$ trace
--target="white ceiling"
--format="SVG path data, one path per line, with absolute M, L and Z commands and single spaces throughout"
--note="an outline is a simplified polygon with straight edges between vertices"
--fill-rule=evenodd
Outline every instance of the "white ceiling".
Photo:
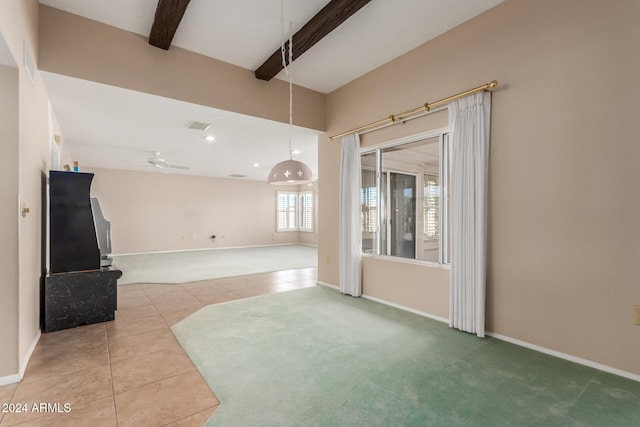
M 170 164 L 189 166 L 191 170 L 170 170 L 166 172 L 203 176 L 226 177 L 232 174 L 247 175 L 246 179 L 265 180 L 274 164 L 288 157 L 288 145 L 289 125 L 161 97 L 50 73 L 42 72 L 55 113 L 74 158 L 82 166 L 155 171 L 144 164 L 153 151 L 159 151 L 162 158 Z M 317 131 L 293 127 L 293 149 L 301 152 L 293 157 L 308 164 L 317 177 Z M 209 143 L 204 138 L 204 132 L 187 128 L 192 121 L 210 123 L 216 141 Z
M 231 173 L 248 175 L 247 179 L 264 180 L 271 166 L 287 157 L 288 126 L 264 120 L 47 73 L 43 73 L 54 111 L 74 157 L 86 166 L 136 169 L 135 164 L 121 161 L 144 161 L 149 154 L 143 151 L 160 151 L 168 163 L 189 165 L 193 175 L 225 176 Z M 498 4 L 504 0 L 373 0 L 294 62 L 292 69 L 294 83 L 326 94 Z M 191 0 L 173 41 L 174 45 L 255 71 L 282 43 L 280 0 Z M 157 0 L 39 0 L 44 4 L 146 36 L 151 28 Z M 328 0 L 285 1 L 285 19 L 292 22 L 294 33 L 326 4 Z M 303 151 L 297 158 L 310 165 L 315 175 L 317 171 L 316 132 L 297 128 L 293 143 Z M 184 128 L 190 120 L 213 121 L 217 140 L 211 145 L 204 144 L 198 132 Z M 252 168 L 253 161 L 262 164 L 259 168 Z M 282 71 L 276 78 L 285 78 Z

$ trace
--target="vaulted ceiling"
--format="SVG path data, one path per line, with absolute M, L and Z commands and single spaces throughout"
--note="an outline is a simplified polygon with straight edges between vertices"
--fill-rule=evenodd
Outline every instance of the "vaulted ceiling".
M 280 123 L 265 124 L 254 118 L 211 109 L 204 111 L 202 106 L 186 106 L 171 100 L 137 93 L 124 93 L 122 89 L 106 87 L 44 72 L 47 87 L 65 139 L 78 160 L 88 166 L 136 169 L 135 163 L 145 160 L 151 150 L 161 151 L 171 163 L 189 164 L 192 174 L 218 176 L 220 171 L 246 175 L 250 179 L 264 179 L 266 172 L 252 163 L 258 163 L 267 169 L 282 158 L 282 150 L 260 150 L 256 144 L 264 145 L 264 139 L 248 138 L 244 130 L 251 128 L 260 129 L 267 140 L 287 142 L 288 127 Z M 294 60 L 292 69 L 293 83 L 324 93 L 328 93 L 496 5 L 503 0 L 284 0 L 284 15 L 294 34 Z M 109 0 L 40 0 L 40 3 L 151 38 L 152 44 L 170 48 L 167 43 L 254 71 L 260 78 L 287 78 L 281 70 L 280 45 L 284 41 L 279 0 Z M 117 99 L 123 95 L 132 103 L 154 104 L 158 117 L 170 117 L 171 112 L 193 110 L 193 116 L 227 123 L 223 139 L 226 148 L 233 147 L 202 165 L 203 150 L 216 150 L 210 146 L 190 144 L 181 121 L 151 124 L 153 118 L 128 119 L 116 110 L 106 111 L 99 98 L 91 99 L 90 92 Z M 316 171 L 315 139 L 318 132 L 297 128 L 294 140 L 299 140 L 303 158 Z M 88 129 L 105 129 L 104 118 L 108 116 L 111 138 L 85 135 Z M 137 124 L 148 119 L 150 128 L 164 129 L 162 132 L 140 132 Z M 74 111 L 73 99 L 81 99 L 83 112 Z M 337 7 L 322 15 L 323 9 Z M 311 29 L 304 35 L 306 23 Z M 174 126 L 172 130 L 162 128 L 169 125 Z

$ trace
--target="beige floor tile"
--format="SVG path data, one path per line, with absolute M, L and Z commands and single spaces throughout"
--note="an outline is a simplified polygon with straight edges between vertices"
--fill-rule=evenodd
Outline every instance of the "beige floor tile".
M 236 286 L 226 286 L 226 289 L 231 293 L 242 293 L 243 295 L 256 289 L 261 290 L 259 289 L 264 289 L 268 286 L 266 285 L 253 285 L 249 286 L 243 283 L 240 283 Z
M 75 342 L 80 342 L 84 343 L 93 342 L 99 342 L 104 340 L 105 336 L 105 325 L 109 322 L 102 322 L 95 324 L 81 326 L 63 330 L 51 332 L 43 332 L 38 342 L 38 346 L 67 346 Z
M 155 294 L 150 294 L 149 298 L 153 303 L 157 307 L 163 303 L 172 302 L 179 303 L 188 302 L 192 300 L 193 296 L 186 290 L 180 287 L 177 287 L 180 289 L 174 292 L 163 292 Z
M 297 285 L 301 287 L 309 287 L 317 285 L 317 283 L 316 279 L 310 278 L 302 278 L 304 279 L 299 279 L 293 282 L 292 283 L 292 284 Z
M 6 404 L 10 403 L 12 397 L 18 383 L 0 386 L 0 406 Z M 4 412 L 0 412 L 0 424 L 4 416 Z
M 150 299 L 145 295 L 140 296 L 124 297 L 118 298 L 118 309 L 123 308 L 136 307 L 148 305 L 152 304 Z
M 110 367 L 106 366 L 97 368 L 91 368 L 75 372 L 76 373 L 60 376 L 50 376 L 42 380 L 19 384 L 16 389 L 12 401 L 27 404 L 30 409 L 35 404 L 45 403 L 50 404 L 58 404 L 61 409 L 65 403 L 72 407 L 90 402 L 113 395 Z M 31 411 L 27 413 L 8 413 L 2 423 L 10 424 L 28 421 L 41 417 L 42 413 Z
M 117 427 L 117 422 L 115 412 L 114 398 L 111 396 L 88 403 L 70 406 L 70 410 L 66 413 L 63 405 L 58 405 L 58 412 L 53 412 L 37 414 L 31 414 L 31 417 L 24 417 L 19 426 L 40 427 L 60 426 L 69 427 L 83 427 L 87 426 L 96 427 Z
M 317 276 L 317 273 L 315 269 L 301 269 L 299 270 L 293 270 L 278 272 L 278 276 L 281 281 L 288 282 L 296 282 L 305 279 L 311 279 L 316 280 Z
M 168 296 L 182 293 L 185 290 L 178 284 L 154 284 L 152 285 L 147 285 L 145 288 L 145 293 L 149 296 L 159 296 L 164 295 Z
M 21 384 L 44 379 L 48 377 L 58 377 L 89 368 L 106 367 L 109 363 L 109 353 L 106 338 L 104 340 L 83 342 L 81 341 L 74 341 L 68 344 L 52 345 L 38 345 L 35 350 L 27 367 L 24 378 Z
M 198 309 L 189 308 L 181 310 L 168 312 L 162 315 L 165 321 L 170 327 L 194 313 L 203 307 L 196 308 Z
M 311 268 L 307 268 L 294 270 L 300 274 L 305 274 L 313 277 L 317 277 L 317 268 L 315 267 L 309 267 Z
M 135 320 L 150 316 L 158 315 L 159 313 L 154 305 L 144 305 L 146 306 L 132 307 L 124 307 L 126 308 L 119 307 L 115 314 L 115 321 L 129 322 Z
M 194 297 L 187 293 L 188 297 L 181 298 L 173 300 L 169 299 L 156 302 L 154 304 L 160 313 L 164 316 L 167 314 L 172 313 L 177 311 L 190 310 L 196 311 L 204 306 L 204 305 Z
M 195 297 L 206 295 L 223 295 L 231 292 L 226 288 L 222 286 L 215 286 L 203 284 L 196 287 L 185 288 L 189 294 Z
M 305 287 L 301 285 L 296 283 L 288 282 L 284 282 L 276 285 L 271 286 L 270 289 L 271 289 L 275 292 L 289 291 L 290 290 L 299 289 L 303 287 Z
M 233 293 L 240 298 L 247 298 L 257 296 L 266 295 L 270 293 L 270 287 L 264 286 L 259 287 L 245 288 L 240 288 L 233 291 Z
M 124 290 L 118 289 L 117 296 L 119 301 L 122 299 L 147 296 L 146 295 L 144 288 L 137 288 L 139 289 L 131 290 Z
M 296 270 L 285 270 L 287 271 L 282 271 L 274 272 L 272 276 L 280 280 L 284 280 L 289 279 L 295 277 L 297 277 L 298 272 L 297 274 Z
M 199 426 L 206 422 L 219 403 L 167 326 L 172 325 L 207 305 L 239 298 L 244 298 L 316 285 L 317 269 L 312 268 L 201 281 L 177 285 L 155 284 L 139 284 L 118 286 L 119 303 L 115 321 L 43 334 L 33 355 L 22 383 L 0 387 L 0 402 L 12 399 L 15 403 L 19 399 L 49 403 L 72 403 L 72 411 L 66 414 L 50 413 L 6 414 L 9 418 L 0 413 L 1 426 L 21 423 L 31 426 L 116 426 L 116 412 L 121 416 L 120 425 L 148 425 Z M 116 396 L 111 396 L 115 388 Z
M 126 322 L 119 320 L 110 323 L 106 325 L 107 336 L 109 340 L 135 335 L 137 335 L 159 329 L 169 328 L 168 327 L 163 318 L 158 314 L 155 315 L 141 318 L 130 322 Z
M 177 348 L 169 351 L 160 351 L 139 357 L 124 360 L 115 362 L 111 364 L 114 391 L 116 394 L 183 373 L 195 370 L 196 369 L 191 360 L 181 348 Z
M 278 279 L 278 277 L 271 273 L 263 273 L 261 274 L 257 274 L 253 275 L 243 276 L 241 282 L 248 284 L 257 284 L 268 283 Z
M 209 408 L 205 410 L 177 421 L 173 423 L 167 424 L 167 427 L 202 427 L 208 420 L 214 412 L 217 407 L 216 405 L 215 407 Z
M 157 330 L 122 338 L 117 338 L 109 341 L 109 348 L 111 363 L 131 358 L 144 356 L 157 351 L 179 349 L 181 348 L 177 341 L 169 329 L 159 329 Z
M 210 279 L 212 280 L 198 281 L 194 282 L 184 283 L 180 285 L 183 289 L 190 291 L 193 289 L 196 289 L 205 287 L 213 289 L 221 288 L 222 284 L 219 279 Z
M 118 285 L 117 288 L 118 294 L 125 293 L 132 291 L 135 291 L 144 290 L 145 284 L 127 284 L 125 285 Z
M 17 385 L 17 383 L 13 384 L 12 384 L 1 386 L 0 387 L 0 402 L 6 402 L 10 401 L 13 394 Z
M 230 277 L 217 279 L 216 278 L 214 282 L 215 286 L 219 286 L 223 287 L 230 286 L 234 286 L 243 281 L 244 276 L 238 276 L 234 277 Z
M 217 400 L 198 372 L 193 371 L 156 382 L 116 395 L 116 409 L 119 426 L 136 426 L 136 427 L 165 425 L 210 408 L 218 404 Z
M 15 407 L 12 407 L 10 412 L 5 413 L 0 425 L 3 427 L 20 425 L 25 426 L 31 426 L 48 415 L 47 413 L 34 411 L 32 405 L 28 403 L 20 403 L 19 408 Z
M 34 352 L 34 356 L 39 356 L 39 353 L 44 353 L 48 355 L 56 355 L 59 353 L 64 353 L 77 352 L 81 350 L 100 348 L 106 343 L 106 324 L 109 322 L 104 322 L 99 324 L 78 327 L 65 330 L 47 333 L 43 333 Z
M 232 292 L 226 292 L 224 293 L 220 293 L 208 295 L 207 294 L 196 296 L 197 299 L 204 305 L 218 304 L 218 303 L 230 301 L 242 298 L 240 296 Z
M 243 283 L 241 287 L 239 288 L 247 289 L 258 288 L 262 288 L 270 286 L 278 285 L 282 283 L 286 283 L 285 281 L 278 279 L 273 279 L 271 280 L 265 280 L 246 283 Z

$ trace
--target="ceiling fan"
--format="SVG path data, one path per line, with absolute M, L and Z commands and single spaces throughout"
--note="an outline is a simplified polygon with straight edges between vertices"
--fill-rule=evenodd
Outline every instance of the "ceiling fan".
M 152 151 L 152 157 L 148 158 L 146 162 L 150 166 L 159 169 L 169 168 L 176 169 L 189 170 L 190 168 L 186 166 L 169 164 L 166 160 L 160 157 L 160 152 L 156 151 Z

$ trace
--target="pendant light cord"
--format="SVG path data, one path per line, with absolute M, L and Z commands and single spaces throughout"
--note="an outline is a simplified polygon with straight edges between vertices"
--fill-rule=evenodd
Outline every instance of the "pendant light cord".
M 288 77 L 289 89 L 289 150 L 290 160 L 292 160 L 292 153 L 293 117 L 293 107 L 292 84 L 292 74 L 289 66 L 292 62 L 293 41 L 292 38 L 292 22 L 289 22 L 288 40 L 289 44 L 288 49 L 288 64 L 287 60 L 286 44 L 284 40 L 285 34 L 284 0 L 280 0 L 281 12 L 281 26 L 283 42 L 282 41 L 281 48 L 282 63 L 285 73 Z

